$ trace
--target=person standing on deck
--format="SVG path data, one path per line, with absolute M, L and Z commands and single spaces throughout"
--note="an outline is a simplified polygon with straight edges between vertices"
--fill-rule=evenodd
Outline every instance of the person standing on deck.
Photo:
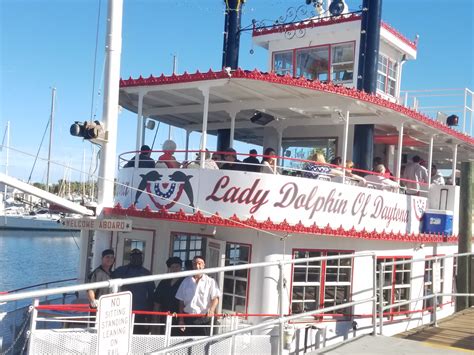
M 146 282 L 142 283 L 125 285 L 121 288 L 124 291 L 130 291 L 132 294 L 132 307 L 134 311 L 153 311 L 153 294 L 155 286 L 154 282 Z M 121 278 L 131 278 L 152 275 L 149 270 L 142 266 L 143 262 L 143 252 L 137 248 L 130 251 L 130 263 L 116 269 L 111 276 L 112 279 Z M 146 325 L 135 325 L 134 330 L 134 334 L 148 334 L 150 328 Z M 135 323 L 148 323 L 151 317 L 146 314 L 135 314 Z
M 184 279 L 179 288 L 175 296 L 179 301 L 179 313 L 202 315 L 201 317 L 184 317 L 179 318 L 179 323 L 182 327 L 181 330 L 184 331 L 186 336 L 209 336 L 211 319 L 214 315 L 219 301 L 220 293 L 215 280 L 206 274 L 198 274 Z M 201 256 L 195 256 L 193 259 L 193 266 L 194 270 L 201 270 L 205 268 L 205 259 Z M 208 325 L 205 327 L 201 326 Z
M 157 312 L 162 312 L 179 313 L 179 300 L 176 299 L 175 296 L 184 278 L 174 278 L 160 281 L 154 293 L 154 310 Z M 178 257 L 170 257 L 166 262 L 169 272 L 172 273 L 180 272 L 182 268 L 182 260 Z M 173 327 L 171 333 L 172 336 L 177 336 L 181 335 L 178 328 Z M 177 325 L 177 319 L 173 317 L 173 325 Z M 158 321 L 160 317 L 156 317 L 156 321 Z
M 406 179 L 412 181 L 406 181 L 404 182 L 407 188 L 407 194 L 418 195 L 419 191 L 422 187 L 421 183 L 428 183 L 428 174 L 427 169 L 420 164 L 422 159 L 416 154 L 412 159 L 412 163 L 407 164 L 404 173 L 403 177 Z
M 110 280 L 112 271 L 112 267 L 115 261 L 114 251 L 111 249 L 107 249 L 102 252 L 102 258 L 101 265 L 98 267 L 89 275 L 88 280 L 89 283 L 97 282 L 106 281 Z M 94 289 L 96 290 L 91 289 L 87 291 L 88 300 L 91 308 L 98 308 L 98 299 L 103 295 L 111 293 L 110 289 L 106 288 Z

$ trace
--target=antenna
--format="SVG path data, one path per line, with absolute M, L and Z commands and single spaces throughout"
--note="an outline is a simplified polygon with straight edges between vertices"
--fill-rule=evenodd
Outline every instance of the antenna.
M 177 72 L 177 55 L 175 52 L 173 55 L 173 70 L 172 72 L 175 76 Z

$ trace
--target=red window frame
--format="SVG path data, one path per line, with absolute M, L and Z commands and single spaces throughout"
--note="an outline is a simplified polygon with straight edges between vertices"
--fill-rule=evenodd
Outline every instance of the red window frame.
M 355 65 L 356 41 L 354 40 L 352 41 L 347 41 L 332 43 L 321 44 L 312 46 L 304 47 L 300 47 L 283 50 L 276 51 L 272 52 L 272 56 L 271 71 L 275 74 L 274 62 L 275 64 L 275 54 L 287 52 L 292 52 L 292 77 L 296 77 L 296 51 L 304 49 L 309 49 L 321 47 L 328 47 L 328 78 L 327 82 L 332 82 L 332 74 L 331 70 L 332 64 L 332 47 L 337 46 L 342 44 L 353 43 L 353 47 L 354 55 L 353 53 L 354 61 L 354 74 L 355 72 Z M 354 83 L 355 76 L 353 75 L 352 83 Z
M 326 266 L 327 260 L 322 260 L 321 263 L 320 286 L 319 295 L 319 301 L 318 308 L 324 308 L 325 297 L 326 273 Z M 356 250 L 330 249 L 319 249 L 297 248 L 292 248 L 292 257 L 294 260 L 295 252 L 299 251 L 308 252 L 322 252 L 321 258 L 331 252 L 343 252 L 349 254 L 353 254 Z M 292 314 L 293 290 L 294 269 L 295 263 L 292 263 L 291 272 L 290 292 L 289 303 L 289 307 L 288 314 Z M 351 277 L 349 289 L 349 301 L 352 300 L 353 279 L 354 271 L 354 257 L 351 258 Z M 337 317 L 339 315 L 325 314 L 323 315 L 315 315 L 314 318 L 317 319 L 322 319 L 323 316 L 330 317 Z M 352 319 L 353 315 L 350 315 L 348 318 Z

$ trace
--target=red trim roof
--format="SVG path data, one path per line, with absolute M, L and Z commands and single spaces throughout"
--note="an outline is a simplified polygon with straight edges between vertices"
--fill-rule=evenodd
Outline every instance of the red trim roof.
M 261 72 L 256 69 L 252 71 L 239 69 L 232 72 L 232 78 L 264 81 L 272 83 L 305 88 L 334 94 L 341 95 L 387 108 L 440 130 L 450 135 L 471 145 L 474 145 L 474 138 L 460 132 L 454 130 L 446 125 L 410 108 L 391 102 L 376 95 L 368 94 L 362 91 L 356 89 L 334 84 L 332 82 L 324 83 L 317 81 L 307 80 L 305 77 L 297 78 L 287 75 L 283 76 L 272 73 L 267 73 Z M 147 78 L 140 77 L 136 79 L 120 79 L 120 88 L 143 86 L 151 86 L 219 79 L 230 79 L 226 71 L 212 71 L 211 69 L 206 73 L 202 73 L 198 71 L 192 75 L 186 72 L 180 75 L 162 76 L 157 77 L 151 76 Z
M 318 27 L 331 25 L 341 23 L 356 21 L 360 21 L 361 17 L 360 13 L 351 13 L 351 14 L 334 17 L 335 16 L 330 17 L 310 19 L 296 23 L 284 24 L 278 24 L 270 27 L 260 28 L 254 28 L 252 34 L 253 38 L 254 37 L 276 33 L 280 33 Z M 382 21 L 380 26 L 382 27 L 394 35 L 413 49 L 417 50 L 417 42 L 411 41 L 390 25 Z
M 165 220 L 185 223 L 202 224 L 235 228 L 247 228 L 272 231 L 303 234 L 321 235 L 325 236 L 375 240 L 424 243 L 433 242 L 457 243 L 458 236 L 447 236 L 439 234 L 420 234 L 380 233 L 373 231 L 344 230 L 342 226 L 336 229 L 332 228 L 328 225 L 322 228 L 315 225 L 309 226 L 305 226 L 300 222 L 295 225 L 291 225 L 284 220 L 282 223 L 274 223 L 269 219 L 263 222 L 259 222 L 252 217 L 248 219 L 240 219 L 235 215 L 228 219 L 220 216 L 217 211 L 213 216 L 206 217 L 199 211 L 193 214 L 186 214 L 181 210 L 175 213 L 171 213 L 166 210 L 155 211 L 151 210 L 148 206 L 142 210 L 136 209 L 134 205 L 128 208 L 124 208 L 119 204 L 112 208 L 104 208 L 104 214 L 107 216 L 123 216 Z

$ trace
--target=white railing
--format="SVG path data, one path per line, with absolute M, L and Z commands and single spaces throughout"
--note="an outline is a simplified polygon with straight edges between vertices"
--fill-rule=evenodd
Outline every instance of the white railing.
M 410 299 L 406 301 L 394 303 L 389 303 L 384 306 L 383 290 L 384 284 L 384 273 L 387 266 L 392 266 L 406 264 L 412 264 L 422 262 L 424 263 L 429 260 L 435 261 L 452 258 L 457 259 L 464 257 L 474 256 L 474 252 L 463 253 L 441 256 L 430 256 L 425 258 L 405 260 L 390 262 L 384 262 L 380 264 L 378 284 L 378 293 L 380 298 L 378 307 L 379 329 L 379 334 L 383 336 L 383 323 L 384 311 L 400 306 L 406 305 L 423 300 L 433 299 L 433 304 L 432 308 L 433 319 L 430 325 L 437 326 L 437 313 L 438 301 L 437 297 L 443 296 L 460 297 L 470 297 L 474 296 L 474 293 L 458 293 L 454 292 L 450 293 L 440 292 L 433 292 L 432 294 Z M 409 270 L 413 270 L 412 266 Z
M 434 120 L 438 119 L 446 124 L 444 113 L 448 116 L 455 113 L 460 119 L 461 126 L 453 126 L 453 128 L 472 137 L 474 136 L 474 92 L 467 88 L 449 88 L 447 89 L 411 90 L 401 91 L 400 97 L 399 101 L 403 101 L 403 105 L 411 108 L 431 116 Z M 442 104 L 439 103 L 442 99 Z
M 153 325 L 165 325 L 165 348 L 158 349 L 153 353 L 167 353 L 202 344 L 229 338 L 235 343 L 235 338 L 240 334 L 253 332 L 253 331 L 278 325 L 279 353 L 282 354 L 285 347 L 285 326 L 291 321 L 354 306 L 368 302 L 372 303 L 371 321 L 372 335 L 376 335 L 378 314 L 379 334 L 383 334 L 384 311 L 399 306 L 427 299 L 433 299 L 433 325 L 436 326 L 437 296 L 469 297 L 474 295 L 461 293 L 435 293 L 397 303 L 384 305 L 383 294 L 383 279 L 384 271 L 388 265 L 393 265 L 422 262 L 429 260 L 437 260 L 473 256 L 474 252 L 441 256 L 436 256 L 419 259 L 380 263 L 379 283 L 377 288 L 377 255 L 373 252 L 361 253 L 309 258 L 293 259 L 214 268 L 159 275 L 154 275 L 125 279 L 116 279 L 88 284 L 61 287 L 55 289 L 31 291 L 17 294 L 0 295 L 0 302 L 9 302 L 22 299 L 28 299 L 58 294 L 108 287 L 114 292 L 118 292 L 120 286 L 145 282 L 162 280 L 199 274 L 212 274 L 240 270 L 273 267 L 277 266 L 279 270 L 278 291 L 280 301 L 276 319 L 267 320 L 253 325 L 246 325 L 239 328 L 239 323 L 231 324 L 230 330 L 224 333 L 198 339 L 172 346 L 170 341 L 173 315 L 168 314 L 165 323 L 157 323 Z M 370 256 L 373 264 L 371 297 L 348 302 L 334 306 L 286 316 L 283 302 L 284 288 L 284 265 L 312 262 L 326 260 L 350 259 Z M 38 322 L 57 322 L 90 323 L 94 321 L 91 317 L 57 317 L 50 319 L 38 316 L 38 301 L 35 299 L 31 321 L 31 331 L 35 332 Z

